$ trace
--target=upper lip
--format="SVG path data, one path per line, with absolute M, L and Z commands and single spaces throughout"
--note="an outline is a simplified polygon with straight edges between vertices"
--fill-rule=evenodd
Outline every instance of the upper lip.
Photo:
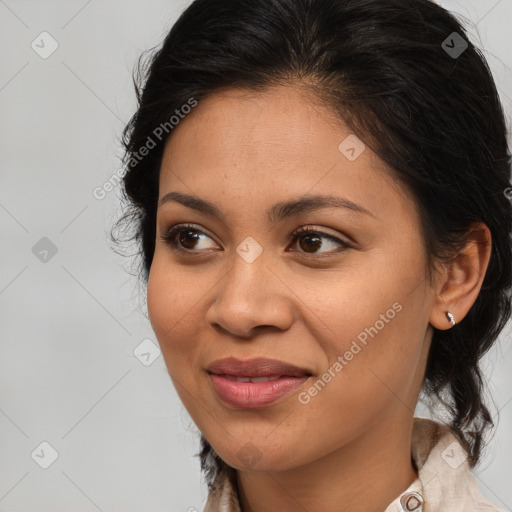
M 284 376 L 289 376 L 300 377 L 312 374 L 308 370 L 289 363 L 273 359 L 261 358 L 255 358 L 247 360 L 242 360 L 232 357 L 217 360 L 207 366 L 206 370 L 210 373 L 221 375 L 230 375 L 238 377 L 247 377 Z

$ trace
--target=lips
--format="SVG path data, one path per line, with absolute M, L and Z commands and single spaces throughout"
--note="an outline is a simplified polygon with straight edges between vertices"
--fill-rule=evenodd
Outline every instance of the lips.
M 254 409 L 269 406 L 283 399 L 302 386 L 308 381 L 312 374 L 309 370 L 289 363 L 273 359 L 261 358 L 255 358 L 245 361 L 232 357 L 215 361 L 206 368 L 215 391 L 222 402 L 231 407 L 246 409 Z
M 250 377 L 239 377 L 231 375 L 226 374 L 222 374 L 222 376 L 231 381 L 238 382 L 250 382 L 254 383 L 261 382 L 270 382 L 278 379 L 283 376 L 278 375 L 272 376 Z
M 284 399 L 303 386 L 311 378 L 307 376 L 298 377 L 282 376 L 272 381 L 260 382 L 238 382 L 234 376 L 232 380 L 223 375 L 218 375 L 211 373 L 209 376 L 213 387 L 219 399 L 226 405 L 231 408 L 244 409 L 256 409 L 270 406 Z
M 273 380 L 283 376 L 294 377 L 298 377 L 311 376 L 312 374 L 308 369 L 302 368 L 289 363 L 273 359 L 261 358 L 255 358 L 247 360 L 242 360 L 232 357 L 213 361 L 206 369 L 209 373 L 229 377 L 235 377 L 247 379 L 239 382 L 247 382 L 264 377 L 268 380 Z

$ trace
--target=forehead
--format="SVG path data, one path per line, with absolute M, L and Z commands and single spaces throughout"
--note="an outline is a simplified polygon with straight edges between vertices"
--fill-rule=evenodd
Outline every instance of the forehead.
M 308 194 L 340 194 L 370 210 L 380 210 L 394 204 L 397 215 L 398 200 L 409 215 L 414 206 L 403 187 L 387 172 L 385 164 L 366 146 L 355 160 L 349 160 L 339 147 L 354 134 L 332 111 L 321 105 L 315 97 L 300 87 L 278 86 L 259 92 L 232 89 L 215 93 L 200 101 L 193 111 L 185 117 L 173 131 L 166 144 L 160 175 L 160 200 L 168 192 L 178 190 L 220 203 L 225 199 L 244 201 L 247 205 L 256 203 L 260 205 L 272 196 L 272 204 L 277 201 Z
M 299 160 L 303 154 L 310 156 L 328 147 L 330 141 L 325 139 L 327 126 L 339 137 L 340 129 L 346 128 L 330 109 L 320 106 L 316 97 L 302 87 L 290 86 L 275 86 L 259 92 L 245 89 L 230 89 L 214 93 L 199 102 L 198 106 L 177 126 L 168 142 L 171 147 L 184 144 L 207 151 L 213 152 L 218 149 L 218 157 L 244 156 L 248 159 L 253 156 L 267 156 L 267 151 L 272 151 L 277 156 L 286 154 L 289 160 L 295 154 L 294 160 Z

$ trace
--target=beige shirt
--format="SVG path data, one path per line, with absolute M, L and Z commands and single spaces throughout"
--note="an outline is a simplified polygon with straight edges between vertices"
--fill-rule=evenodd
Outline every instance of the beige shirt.
M 470 471 L 465 451 L 448 427 L 434 421 L 422 418 L 414 418 L 411 454 L 418 470 L 418 477 L 404 492 L 388 505 L 384 512 L 503 512 L 483 498 L 475 478 Z M 203 512 L 242 512 L 236 489 L 236 474 L 234 470 L 219 473 L 216 481 L 218 488 L 210 492 Z

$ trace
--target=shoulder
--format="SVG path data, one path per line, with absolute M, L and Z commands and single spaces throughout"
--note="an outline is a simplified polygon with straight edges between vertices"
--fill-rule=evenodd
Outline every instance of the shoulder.
M 482 494 L 476 478 L 470 468 L 468 461 L 468 454 L 456 436 L 448 426 L 428 419 L 420 418 L 414 418 L 414 423 L 412 449 L 412 456 L 418 469 L 418 474 L 423 490 L 423 494 L 428 512 L 504 512 L 485 499 Z

